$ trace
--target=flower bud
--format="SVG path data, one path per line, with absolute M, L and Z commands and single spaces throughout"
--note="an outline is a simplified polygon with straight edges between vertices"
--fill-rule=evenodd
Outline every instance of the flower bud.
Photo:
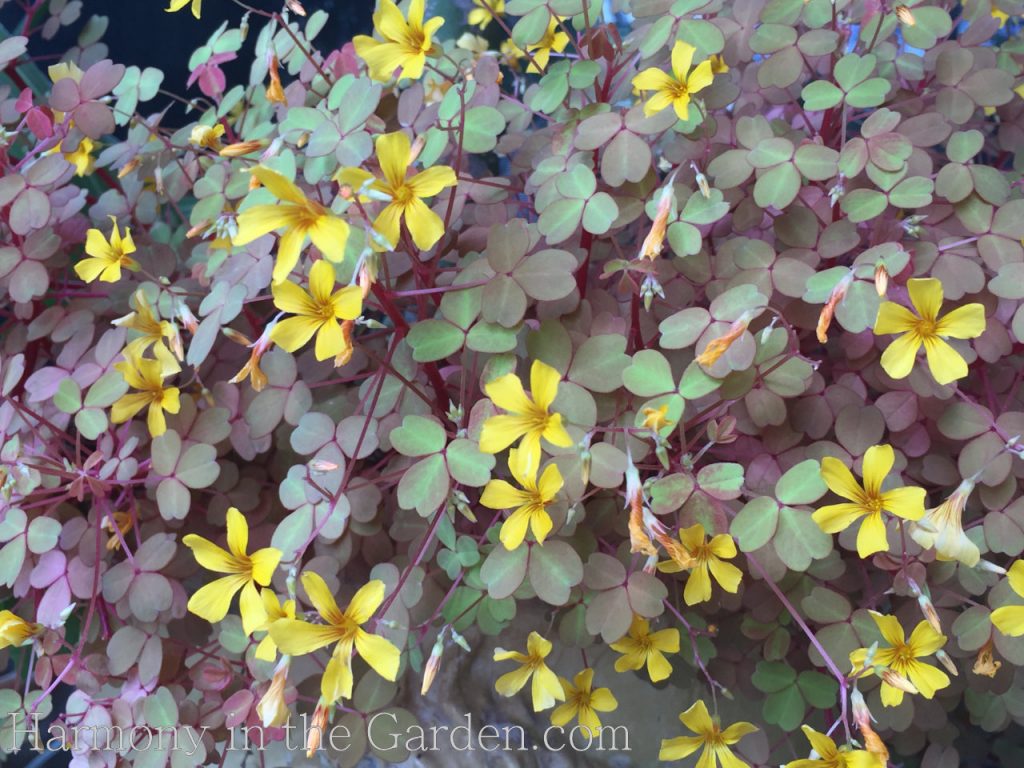
M 320 747 L 324 728 L 326 727 L 328 716 L 328 707 L 322 696 L 318 702 L 314 711 L 310 727 L 306 735 L 306 756 L 311 759 Z
M 979 651 L 972 669 L 973 674 L 988 676 L 990 678 L 994 677 L 1002 665 L 1001 661 L 995 660 L 993 656 L 993 642 L 991 636 Z
M 271 81 L 265 92 L 267 100 L 274 103 L 286 104 L 287 100 L 284 92 L 279 73 L 279 61 L 277 55 L 272 55 L 268 73 Z
M 136 169 L 141 164 L 141 159 L 136 156 L 127 162 L 118 172 L 118 178 L 122 179 Z
M 307 16 L 306 10 L 298 0 L 285 0 L 285 4 L 289 10 L 297 15 L 304 17 Z
M 290 657 L 284 654 L 276 667 L 269 687 L 257 705 L 256 710 L 264 728 L 281 727 L 288 721 L 290 714 L 284 695 L 290 661 Z
M 874 272 L 874 281 L 877 295 L 882 298 L 886 297 L 890 276 L 883 262 L 878 262 Z
M 895 8 L 895 14 L 900 22 L 908 26 L 916 26 L 916 20 L 911 10 L 906 5 L 900 5 Z
M 315 459 L 310 461 L 308 465 L 311 471 L 316 474 L 320 474 L 336 470 L 340 467 L 337 463 L 322 459 Z
M 909 679 L 889 668 L 885 668 L 881 672 L 880 676 L 884 682 L 894 688 L 910 694 L 918 694 L 918 690 Z
M 954 676 L 958 676 L 959 674 L 958 670 L 953 660 L 944 650 L 941 649 L 935 652 L 936 658 L 949 673 Z
M 421 688 L 421 695 L 425 696 L 428 692 L 435 678 L 439 668 L 444 646 L 444 632 L 442 631 L 438 636 L 434 644 L 430 655 L 426 663 Z
M 233 143 L 225 146 L 219 150 L 220 157 L 240 157 L 260 150 L 267 146 L 266 140 L 249 140 Z

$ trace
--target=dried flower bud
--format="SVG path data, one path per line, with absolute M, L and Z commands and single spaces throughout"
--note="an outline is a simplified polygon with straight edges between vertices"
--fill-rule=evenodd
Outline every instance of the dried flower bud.
M 853 279 L 853 273 L 851 270 L 837 283 L 820 313 L 817 325 L 816 332 L 818 341 L 823 344 L 827 343 L 827 333 L 832 321 L 836 307 L 845 297 L 848 289 Z
M 991 636 L 979 651 L 972 669 L 973 674 L 986 676 L 990 678 L 994 677 L 1002 665 L 1002 662 L 994 659 L 993 654 L 994 645 Z
M 118 178 L 122 179 L 136 169 L 141 163 L 141 159 L 136 156 L 127 162 L 118 172 Z
M 289 720 L 290 712 L 284 694 L 290 661 L 290 657 L 284 654 L 276 667 L 269 687 L 257 705 L 256 710 L 264 728 L 281 727 Z
M 915 26 L 916 20 L 911 10 L 906 5 L 900 5 L 895 8 L 895 14 L 900 22 L 908 26 Z
M 277 56 L 273 55 L 269 66 L 268 73 L 271 81 L 265 92 L 267 100 L 274 103 L 286 104 L 287 100 L 284 92 L 279 73 L 279 61 Z
M 753 316 L 752 312 L 748 310 L 732 323 L 728 331 L 722 336 L 712 339 L 701 354 L 697 356 L 696 361 L 701 365 L 708 367 L 714 365 L 729 348 L 747 329 Z
M 639 257 L 654 260 L 661 254 L 667 230 L 669 217 L 674 193 L 673 185 L 677 170 L 673 171 L 662 190 L 659 199 L 656 213 L 650 229 L 642 244 Z

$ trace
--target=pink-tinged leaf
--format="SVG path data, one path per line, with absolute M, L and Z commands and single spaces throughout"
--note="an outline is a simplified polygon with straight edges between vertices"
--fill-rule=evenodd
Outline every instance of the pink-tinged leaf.
M 53 123 L 51 117 L 47 112 L 40 108 L 32 107 L 27 111 L 26 121 L 29 128 L 36 136 L 39 140 L 44 140 L 53 136 Z
M 55 83 L 52 89 L 49 102 L 51 107 L 62 112 L 69 112 L 75 109 L 82 101 L 78 83 L 71 78 L 63 78 Z
M 8 63 L 14 60 L 23 54 L 26 50 L 27 42 L 27 38 L 23 36 L 11 36 L 0 42 L 0 70 L 4 69 Z
M 33 95 L 31 89 L 26 87 L 20 93 L 15 103 L 15 106 L 18 112 L 23 114 L 33 107 Z
M 17 234 L 25 235 L 46 225 L 50 217 L 51 209 L 47 195 L 43 192 L 34 188 L 30 188 L 25 190 L 20 194 L 11 207 L 9 221 L 11 229 Z
M 142 621 L 147 622 L 155 621 L 160 613 L 170 607 L 173 596 L 170 584 L 165 577 L 157 573 L 141 573 L 135 578 L 130 587 L 128 596 L 129 604 L 132 614 Z
M 63 624 L 62 613 L 72 602 L 71 591 L 66 579 L 60 579 L 48 588 L 39 603 L 36 615 L 36 620 L 43 625 L 50 627 L 56 627 Z
M 242 690 L 238 691 L 223 703 L 222 707 L 225 717 L 225 726 L 228 728 L 234 728 L 245 722 L 252 707 L 255 700 L 254 695 L 248 690 Z
M 862 29 L 869 23 L 871 19 L 881 11 L 882 4 L 880 0 L 866 0 L 864 4 L 863 16 L 861 22 L 861 27 Z
M 65 575 L 67 568 L 67 560 L 63 552 L 58 549 L 54 549 L 42 555 L 30 576 L 30 583 L 32 587 L 40 589 L 48 586 L 61 577 Z
M 219 98 L 224 91 L 226 86 L 226 78 L 223 70 L 216 66 L 205 68 L 199 79 L 199 86 L 201 91 L 207 96 L 211 98 Z
M 40 262 L 30 261 L 23 261 L 15 270 L 9 279 L 9 291 L 11 298 L 20 303 L 28 302 L 45 294 L 49 283 L 47 271 Z
M 85 135 L 93 139 L 97 139 L 114 131 L 115 125 L 113 114 L 107 105 L 97 102 L 88 102 L 81 105 L 74 112 L 75 124 Z
M 81 79 L 80 90 L 83 99 L 96 99 L 111 92 L 123 78 L 126 69 L 124 65 L 114 64 L 107 58 L 96 63 L 85 72 Z
M 220 691 L 227 687 L 233 680 L 233 671 L 227 663 L 218 659 L 208 659 L 199 665 L 198 669 L 193 672 L 193 678 L 196 688 L 203 691 Z

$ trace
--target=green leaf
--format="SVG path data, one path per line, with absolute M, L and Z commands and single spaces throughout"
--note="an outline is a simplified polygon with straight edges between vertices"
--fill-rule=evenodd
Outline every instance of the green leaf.
M 744 469 L 742 465 L 735 463 L 717 463 L 703 467 L 698 471 L 696 481 L 701 490 L 717 499 L 724 500 L 729 500 L 737 498 L 741 492 L 744 480 Z
M 490 152 L 497 144 L 497 138 L 505 128 L 505 120 L 501 113 L 493 107 L 487 106 L 477 106 L 466 110 L 463 137 L 462 135 L 463 151 L 471 153 L 483 153 Z M 453 121 L 457 126 L 457 121 Z
M 583 580 L 583 567 L 579 556 L 569 544 L 556 540 L 548 540 L 544 545 L 534 544 L 529 547 L 530 553 L 528 570 L 531 585 L 539 598 L 552 605 L 563 605 L 568 602 L 572 588 Z
M 493 455 L 480 452 L 475 442 L 462 438 L 451 441 L 445 452 L 446 459 L 451 476 L 459 483 L 473 487 L 483 487 L 489 480 L 496 461 Z M 407 416 L 406 421 L 411 417 Z M 394 438 L 392 433 L 392 443 Z
M 776 498 L 783 504 L 791 505 L 812 504 L 824 496 L 828 489 L 822 478 L 820 464 L 816 459 L 808 459 L 801 462 L 790 469 L 780 478 L 775 487 Z
M 610 228 L 619 214 L 618 207 L 613 198 L 605 192 L 597 192 L 587 201 L 583 212 L 582 223 L 585 230 L 593 234 L 600 235 L 605 234 Z
M 787 663 L 780 662 L 759 661 L 756 666 L 754 673 L 751 677 L 751 681 L 757 689 L 765 693 L 774 693 L 795 685 L 797 678 L 797 674 Z
M 858 223 L 870 220 L 879 216 L 887 207 L 888 201 L 884 193 L 874 190 L 861 188 L 853 190 L 842 197 L 840 207 L 853 223 Z
M 538 230 L 547 239 L 548 243 L 553 245 L 564 241 L 574 234 L 579 226 L 585 205 L 584 200 L 574 198 L 558 199 L 546 207 L 537 222 Z
M 465 340 L 465 335 L 463 331 L 447 321 L 434 319 L 428 319 L 416 323 L 409 332 L 407 339 L 413 350 L 413 359 L 419 362 L 430 362 L 443 359 L 461 349 Z
M 752 552 L 762 547 L 770 541 L 776 532 L 780 507 L 772 497 L 763 496 L 751 500 L 743 507 L 733 520 L 730 526 L 730 533 L 736 539 L 741 551 L 746 552 Z
M 772 168 L 758 178 L 754 188 L 754 198 L 757 205 L 763 208 L 772 207 L 781 210 L 787 207 L 795 200 L 801 185 L 801 179 L 800 174 L 792 164 L 788 162 Z
M 480 578 L 486 586 L 490 596 L 495 599 L 501 599 L 511 596 L 523 582 L 526 576 L 529 549 L 525 546 L 521 546 L 514 550 L 510 551 L 498 543 L 486 558 L 480 570 Z
M 811 513 L 790 507 L 784 507 L 780 510 L 778 526 L 773 542 L 777 554 L 790 570 L 801 572 L 806 570 L 814 560 L 826 557 L 832 550 L 832 538 L 821 530 L 811 517 Z
M 413 465 L 406 470 L 399 483 L 397 491 L 398 502 L 403 509 L 415 510 L 423 517 L 431 515 L 445 502 L 449 491 L 449 473 L 442 454 L 434 454 Z
M 567 379 L 591 391 L 601 393 L 612 392 L 622 386 L 622 373 L 632 360 L 625 354 L 626 338 L 618 333 L 590 337 L 578 349 L 568 372 Z
M 894 206 L 901 208 L 918 208 L 927 206 L 932 203 L 932 193 L 934 186 L 930 179 L 922 177 L 911 177 L 905 179 L 896 185 L 889 193 L 889 202 Z
M 623 371 L 623 382 L 626 388 L 634 394 L 644 397 L 652 397 L 669 392 L 675 391 L 676 385 L 669 363 L 661 353 L 654 350 L 642 350 L 633 357 L 632 363 Z
M 444 448 L 446 441 L 446 434 L 442 424 L 436 418 L 413 415 L 406 415 L 403 420 L 402 425 L 392 430 L 389 437 L 393 447 L 401 454 L 411 457 L 418 457 L 436 453 Z
M 691 307 L 675 313 L 664 320 L 659 324 L 660 346 L 665 349 L 682 349 L 695 344 L 711 322 L 711 317 L 707 310 L 701 307 Z
M 822 80 L 811 82 L 803 88 L 801 96 L 808 111 L 822 111 L 834 107 L 840 103 L 843 97 L 843 92 L 830 82 Z
M 797 684 L 803 696 L 810 705 L 818 709 L 828 709 L 837 706 L 839 690 L 838 684 L 834 678 L 813 670 L 805 670 L 798 675 Z

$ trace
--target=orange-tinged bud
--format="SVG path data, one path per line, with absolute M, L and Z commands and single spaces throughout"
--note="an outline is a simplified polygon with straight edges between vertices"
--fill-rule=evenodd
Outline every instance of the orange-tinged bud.
M 1002 662 L 994 659 L 993 652 L 994 645 L 991 636 L 979 651 L 972 669 L 973 673 L 979 675 L 983 675 L 992 678 L 994 677 L 1002 665 Z
M 868 752 L 877 756 L 880 765 L 887 765 L 889 758 L 889 752 L 881 738 L 868 723 L 864 725 L 860 728 L 865 747 Z
M 820 313 L 816 329 L 816 333 L 818 341 L 823 344 L 827 343 L 828 338 L 827 333 L 833 319 L 835 310 L 839 303 L 845 298 L 848 288 L 852 281 L 854 273 L 850 272 L 841 279 L 833 289 L 828 300 L 822 309 Z
M 205 230 L 209 228 L 209 222 L 204 220 L 189 229 L 186 233 L 186 238 L 190 239 L 202 234 Z
M 285 4 L 288 9 L 297 15 L 304 17 L 307 15 L 306 10 L 298 0 L 285 0 Z
M 434 680 L 439 669 L 444 646 L 444 633 L 442 632 L 438 637 L 433 647 L 430 655 L 425 665 L 424 674 L 421 686 L 421 695 L 425 696 L 428 692 Z
M 409 164 L 414 163 L 425 146 L 426 141 L 423 134 L 416 136 L 411 145 L 410 152 Z
M 273 54 L 268 73 L 271 81 L 266 90 L 266 97 L 268 101 L 275 103 L 285 104 L 287 100 L 285 96 L 279 73 L 279 61 L 277 56 Z
M 659 530 L 655 530 L 655 536 L 658 542 L 662 545 L 673 562 L 682 570 L 687 570 L 692 568 L 697 564 L 697 560 L 690 553 L 681 543 L 678 539 L 671 536 L 666 532 Z
M 101 526 L 104 530 L 110 531 L 112 535 L 108 539 L 106 546 L 107 551 L 121 550 L 121 539 L 133 528 L 133 522 L 130 514 L 123 512 L 114 512 L 110 516 L 104 517 Z M 114 524 L 120 533 L 119 537 L 115 531 Z M 111 516 L 113 517 L 113 526 L 111 523 Z
M 263 140 L 249 140 L 233 143 L 225 146 L 219 151 L 219 155 L 223 157 L 238 157 L 253 153 L 261 150 L 267 146 L 267 142 Z
M 318 702 L 314 711 L 310 727 L 307 733 L 306 744 L 306 754 L 308 758 L 312 758 L 314 754 L 318 751 L 327 722 L 328 714 L 328 708 L 322 697 Z
M 125 164 L 118 172 L 118 178 L 122 179 L 136 169 L 140 164 L 142 160 L 138 157 L 134 157 Z
M 364 258 L 360 264 L 358 274 L 358 284 L 361 290 L 363 299 L 366 299 L 376 281 L 378 268 L 378 260 L 376 254 L 372 254 Z
M 883 263 L 879 262 L 876 266 L 874 273 L 874 280 L 876 291 L 879 297 L 886 297 L 890 276 L 888 271 Z
M 312 472 L 319 474 L 336 470 L 340 467 L 337 463 L 322 459 L 314 459 L 309 462 L 308 466 Z
M 630 512 L 628 526 L 632 553 L 642 553 L 657 558 L 658 551 L 647 534 L 643 523 L 644 511 L 642 498 L 638 495 L 630 500 Z
M 661 192 L 655 217 L 650 229 L 641 246 L 640 258 L 654 260 L 661 254 L 668 224 L 674 192 L 673 185 L 676 172 L 674 171 L 670 176 Z
M 941 649 L 935 652 L 936 658 L 949 673 L 954 676 L 958 676 L 959 672 L 955 664 L 950 656 L 943 650 Z
M 752 318 L 749 311 L 732 323 L 728 331 L 722 336 L 712 339 L 701 354 L 697 356 L 696 360 L 699 364 L 709 367 L 715 364 L 729 348 L 747 329 Z
M 248 185 L 248 189 L 251 191 L 259 188 L 261 185 L 258 179 L 255 175 L 250 175 Z
M 915 26 L 916 20 L 911 10 L 906 6 L 900 5 L 895 8 L 895 14 L 900 22 L 908 26 Z

